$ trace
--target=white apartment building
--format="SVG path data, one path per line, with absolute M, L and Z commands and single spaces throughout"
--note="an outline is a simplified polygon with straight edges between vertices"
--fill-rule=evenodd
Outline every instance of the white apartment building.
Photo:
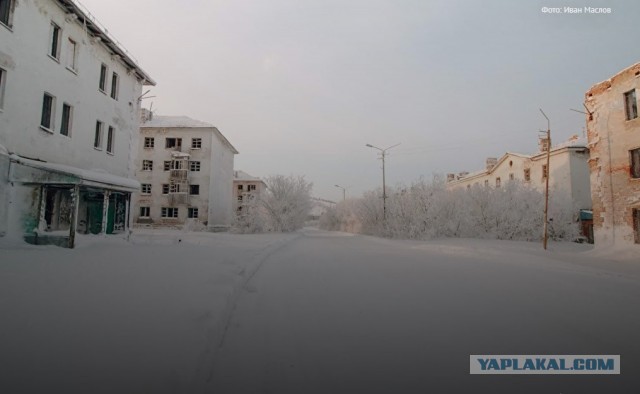
M 534 154 L 523 154 L 507 152 L 500 158 L 487 158 L 485 169 L 471 173 L 465 172 L 454 174 L 447 174 L 447 188 L 470 188 L 474 186 L 500 187 L 510 181 L 517 180 L 544 193 L 546 182 L 546 175 L 549 174 L 549 185 L 552 195 L 567 197 L 558 199 L 568 206 L 564 208 L 575 213 L 575 217 L 583 222 L 583 234 L 591 240 L 594 239 L 588 226 L 591 226 L 591 197 L 588 160 L 589 154 L 586 138 L 579 138 L 577 135 L 562 143 L 552 146 L 550 153 L 550 171 L 547 170 L 547 143 L 546 138 L 539 139 L 539 151 Z
M 140 189 L 134 174 L 139 121 L 139 100 L 143 85 L 155 85 L 154 81 L 140 68 L 135 60 L 88 11 L 72 0 L 0 0 L 0 174 L 0 234 L 20 236 L 33 243 L 51 243 L 73 247 L 77 233 L 127 233 L 131 193 Z
M 230 228 L 234 206 L 233 199 L 234 155 L 239 153 L 217 128 L 210 124 L 182 116 L 157 116 L 145 110 L 143 116 L 144 121 L 140 128 L 140 145 L 138 149 L 137 168 L 137 178 L 142 185 L 136 196 L 134 219 L 138 225 L 175 226 L 181 227 L 190 221 L 203 224 L 209 231 L 223 231 Z
M 267 189 L 266 183 L 259 178 L 252 176 L 244 171 L 236 170 L 234 173 L 233 186 L 234 194 L 235 210 L 237 213 L 241 213 L 244 206 Z

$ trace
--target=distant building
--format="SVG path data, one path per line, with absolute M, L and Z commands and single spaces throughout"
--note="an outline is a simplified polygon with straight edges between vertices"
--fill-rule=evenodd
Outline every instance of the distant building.
M 576 220 L 580 220 L 583 225 L 583 235 L 592 240 L 590 225 L 592 203 L 589 182 L 589 168 L 587 163 L 589 156 L 586 140 L 573 135 L 568 141 L 552 146 L 550 153 L 550 171 L 549 186 L 552 193 L 568 197 L 565 208 L 574 213 Z M 447 174 L 447 188 L 451 189 L 460 188 L 470 188 L 474 186 L 500 187 L 511 181 L 516 180 L 543 193 L 545 189 L 547 170 L 547 139 L 542 137 L 539 141 L 539 151 L 533 155 L 507 152 L 500 158 L 487 158 L 485 169 L 471 173 Z
M 597 245 L 640 245 L 640 119 L 638 115 L 638 98 L 640 86 L 640 62 L 613 76 L 609 79 L 595 85 L 586 93 L 585 104 L 591 114 L 587 116 L 587 130 L 590 152 L 589 164 L 590 168 L 595 237 Z
M 237 170 L 234 173 L 233 185 L 234 195 L 235 212 L 242 213 L 243 207 L 253 199 L 257 197 L 267 189 L 267 184 L 258 177 L 254 177 L 243 171 Z
M 71 0 L 46 0 L 34 1 L 0 0 L 0 235 L 20 236 L 33 243 L 49 243 L 73 247 L 77 233 L 106 234 L 127 233 L 131 193 L 140 188 L 134 177 L 134 157 L 137 149 L 139 118 L 139 99 L 143 85 L 155 85 L 154 81 L 141 69 L 133 58 L 86 10 Z
M 203 224 L 211 231 L 227 230 L 230 226 L 234 207 L 233 200 L 234 155 L 239 153 L 217 128 L 210 124 L 182 116 L 157 116 L 145 111 L 143 117 L 145 121 L 140 128 L 140 142 L 137 158 L 137 178 L 142 186 L 136 196 L 134 219 L 137 224 L 148 224 L 156 226 L 182 226 L 189 221 Z

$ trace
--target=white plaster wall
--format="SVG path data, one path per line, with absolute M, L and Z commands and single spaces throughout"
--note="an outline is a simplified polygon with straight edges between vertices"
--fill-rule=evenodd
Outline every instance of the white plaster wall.
M 0 66 L 7 71 L 6 89 L 4 97 L 4 107 L 0 115 L 0 144 L 6 146 L 9 151 L 25 156 L 86 169 L 101 169 L 118 176 L 133 177 L 134 154 L 137 148 L 138 108 L 137 97 L 141 94 L 142 86 L 120 61 L 112 59 L 110 54 L 102 44 L 93 42 L 77 21 L 66 21 L 64 11 L 53 0 L 19 0 L 15 8 L 12 30 L 0 24 Z M 56 97 L 55 104 L 53 134 L 40 128 L 43 95 L 45 91 Z M 62 28 L 60 63 L 48 56 L 52 21 Z M 73 105 L 73 116 L 71 134 L 68 138 L 59 133 L 63 102 Z M 77 74 L 66 68 L 67 43 L 69 36 L 78 44 Z M 96 119 L 104 122 L 104 132 L 103 151 L 93 149 Z M 106 137 L 109 124 L 116 128 L 114 156 L 106 153 Z M 120 77 L 118 101 L 110 98 L 111 74 L 114 70 Z M 98 87 L 101 62 L 108 65 L 106 94 L 99 91 Z
M 592 205 L 590 183 L 590 173 L 588 163 L 589 155 L 588 151 L 580 153 L 582 152 L 571 152 L 570 159 L 571 183 L 572 197 L 578 209 L 591 209 Z
M 234 207 L 233 200 L 233 177 L 234 155 L 232 151 L 224 144 L 218 136 L 212 133 L 211 140 L 212 151 L 213 151 L 210 170 L 211 174 L 209 209 L 209 221 L 208 225 L 209 229 L 214 230 L 228 228 L 231 224 L 232 215 Z

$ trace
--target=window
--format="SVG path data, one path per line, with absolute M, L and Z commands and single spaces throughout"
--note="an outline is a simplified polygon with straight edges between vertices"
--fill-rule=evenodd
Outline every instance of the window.
M 497 177 L 495 181 L 495 186 L 497 187 L 501 187 L 501 178 L 499 177 Z
M 70 136 L 72 121 L 72 117 L 73 109 L 69 104 L 65 103 L 63 105 L 61 125 L 60 130 L 60 134 L 66 136 Z
M 178 208 L 162 207 L 161 212 L 161 216 L 164 218 L 178 218 Z
M 170 188 L 169 184 L 163 184 L 162 187 L 162 194 L 169 194 Z
M 152 171 L 153 169 L 153 161 L 151 160 L 143 160 L 142 166 L 142 170 L 145 171 Z
M 0 110 L 3 109 L 3 105 L 4 95 L 6 80 L 7 73 L 4 69 L 0 68 Z
M 630 153 L 630 169 L 631 177 L 634 178 L 640 178 L 640 148 L 636 148 L 638 149 L 631 150 Z
M 242 191 L 243 189 L 243 185 L 241 184 L 239 185 L 238 186 L 238 190 Z
M 178 149 L 181 148 L 181 138 L 166 138 L 166 143 L 165 147 L 168 148 Z
M 106 86 L 107 71 L 107 67 L 104 63 L 103 65 L 102 63 L 100 71 L 99 88 L 100 91 L 105 92 Z
M 547 166 L 546 164 L 542 166 L 542 179 L 545 179 L 546 178 L 548 173 Z
M 632 209 L 633 223 L 634 234 L 635 238 L 635 242 L 636 244 L 640 244 L 640 209 Z
M 171 183 L 170 186 L 169 192 L 172 193 L 181 193 L 181 188 L 179 183 Z
M 189 194 L 194 195 L 199 195 L 199 185 L 190 185 L 189 188 Z
M 525 168 L 527 169 L 524 169 L 524 180 L 527 182 L 529 182 L 531 177 L 531 170 L 529 168 Z
M 509 175 L 509 179 L 512 180 L 516 179 L 515 178 L 513 173 L 510 173 Z
M 51 25 L 51 35 L 49 55 L 54 59 L 59 60 L 60 49 L 60 45 L 61 29 L 58 25 L 52 22 Z
M 185 169 L 186 164 L 186 160 L 172 160 L 174 161 L 170 161 L 170 169 L 173 170 L 181 170 Z
M 140 209 L 140 217 L 146 218 L 150 217 L 150 207 L 146 206 L 141 206 Z
M 144 148 L 154 148 L 154 138 L 152 137 L 145 137 L 144 142 Z
M 11 27 L 12 18 L 13 10 L 13 0 L 0 0 L 0 23 L 1 23 L 8 27 Z
M 54 113 L 53 113 L 55 102 L 55 98 L 51 95 L 47 93 L 44 93 L 43 100 L 42 112 L 41 117 L 41 126 L 48 130 L 53 130 Z
M 152 185 L 150 184 L 141 184 L 141 193 L 144 194 L 151 194 Z
M 115 131 L 114 127 L 110 126 L 108 127 L 107 142 L 107 152 L 113 154 L 114 152 L 114 145 Z
M 189 163 L 190 167 L 190 171 L 196 172 L 200 171 L 201 166 L 200 165 L 200 161 L 190 161 Z
M 192 142 L 191 147 L 193 149 L 200 149 L 202 145 L 202 139 L 200 138 L 192 138 Z
M 198 218 L 198 208 L 188 208 L 188 218 Z
M 256 185 L 248 185 L 248 190 L 251 191 L 255 191 L 256 189 Z
M 487 187 L 489 186 L 489 180 L 485 180 L 484 182 L 484 186 Z
M 624 93 L 625 111 L 627 121 L 634 119 L 638 117 L 637 107 L 637 103 L 635 89 L 631 90 L 631 91 Z
M 77 55 L 77 44 L 73 39 L 69 38 L 67 42 L 67 65 L 66 63 L 67 68 L 73 71 L 76 71 Z
M 119 86 L 119 77 L 117 73 L 113 72 L 112 76 L 111 95 L 110 93 L 111 98 L 118 100 Z
M 163 167 L 164 171 L 169 171 L 171 169 L 171 165 L 172 161 L 164 161 L 163 165 L 164 165 Z
M 102 149 L 103 131 L 103 124 L 101 121 L 97 121 L 95 130 L 94 147 L 96 149 Z

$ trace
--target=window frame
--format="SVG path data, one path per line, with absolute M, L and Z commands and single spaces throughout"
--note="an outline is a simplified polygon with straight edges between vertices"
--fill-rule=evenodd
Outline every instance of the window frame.
M 12 31 L 13 25 L 13 17 L 15 4 L 15 0 L 6 0 L 0 0 L 0 10 L 3 10 L 2 9 L 1 5 L 3 1 L 6 7 L 6 20 L 3 19 L 1 13 L 0 16 L 0 25 L 4 26 L 11 31 Z
M 181 149 L 182 145 L 182 138 L 174 137 L 166 137 L 165 142 L 165 148 L 168 149 Z M 174 144 L 170 145 L 170 141 L 174 141 Z
M 201 149 L 202 147 L 202 138 L 194 137 L 191 142 L 191 149 Z
M 154 149 L 155 145 L 155 138 L 153 137 L 144 137 L 144 149 Z M 147 143 L 150 142 L 149 144 Z
M 148 183 L 142 183 L 141 186 L 141 194 L 144 195 L 148 195 L 152 194 L 152 184 Z
M 114 154 L 115 140 L 115 128 L 109 124 L 107 134 L 107 140 L 106 151 L 107 153 L 112 155 Z
M 531 178 L 531 169 L 529 168 L 525 168 L 523 171 L 524 181 L 526 182 L 530 182 Z
M 149 218 L 151 217 L 150 210 L 151 207 L 149 206 L 140 206 L 139 217 L 142 218 Z M 146 216 L 145 214 L 146 212 Z
M 48 56 L 58 62 L 60 62 L 61 47 L 62 29 L 58 24 L 51 20 L 51 27 L 49 37 L 49 41 Z
M 47 92 L 44 92 L 42 106 L 40 127 L 48 132 L 53 133 L 54 129 L 55 119 L 55 114 L 56 98 L 51 94 Z M 45 111 L 47 102 L 47 98 L 49 98 L 48 115 L 46 116 L 47 124 L 45 124 L 45 117 L 46 113 Z
M 153 160 L 145 159 L 143 159 L 142 164 L 142 171 L 153 171 Z
M 7 76 L 8 74 L 6 70 L 0 67 L 0 112 L 2 112 L 4 108 L 4 99 L 5 91 Z
M 73 106 L 63 101 L 62 113 L 61 115 L 60 134 L 67 137 L 71 137 L 72 128 L 73 122 Z M 68 111 L 64 110 L 68 107 Z
M 112 72 L 111 86 L 110 97 L 113 99 L 117 101 L 119 96 L 119 83 L 120 79 L 118 74 L 114 71 L 115 72 Z
M 631 89 L 623 94 L 624 96 L 625 117 L 627 121 L 633 120 L 638 118 L 637 98 L 635 89 Z
M 94 136 L 94 149 L 98 150 L 102 150 L 103 148 L 104 132 L 104 124 L 101 120 L 96 120 L 96 124 Z
M 68 37 L 67 42 L 67 61 L 66 68 L 74 73 L 77 73 L 77 65 L 78 45 L 77 41 L 70 37 Z
M 200 172 L 201 170 L 201 162 L 199 161 L 189 161 L 189 171 L 192 172 Z
M 162 184 L 162 195 L 166 195 L 170 194 L 170 184 Z
M 198 184 L 190 184 L 189 187 L 189 195 L 200 195 L 200 185 Z
M 106 82 L 108 71 L 108 67 L 105 63 L 101 63 L 100 69 L 99 80 L 99 91 L 105 94 L 106 94 Z
M 189 207 L 188 210 L 188 218 L 193 219 L 198 219 L 199 217 L 199 209 L 196 207 Z
M 179 215 L 178 207 L 162 207 L 161 210 L 161 217 L 167 219 L 176 219 L 180 216 Z
M 633 149 L 629 150 L 630 175 L 631 179 L 640 179 L 640 147 Z

